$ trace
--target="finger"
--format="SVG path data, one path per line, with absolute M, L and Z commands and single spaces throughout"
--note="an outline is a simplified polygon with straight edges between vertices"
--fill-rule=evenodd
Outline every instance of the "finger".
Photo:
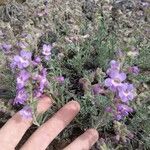
M 32 118 L 28 119 L 23 118 L 18 111 L 11 119 L 10 118 L 7 122 L 2 128 L 0 131 L 0 147 L 4 147 L 2 148 L 6 150 L 14 149 L 15 147 L 19 142 L 24 134 L 27 130 L 32 124 Z M 44 97 L 40 99 L 37 106 L 37 112 L 40 113 L 44 112 L 52 105 L 52 101 L 51 99 L 47 97 Z
M 38 129 L 37 130 L 29 139 L 24 145 L 21 150 L 32 150 L 30 149 L 42 150 L 46 149 L 46 148 L 50 143 L 73 119 L 78 113 L 80 109 L 80 106 L 78 102 L 74 101 L 70 101 L 64 106 L 50 119 Z M 41 143 L 42 140 L 42 145 Z
M 95 143 L 98 139 L 99 137 L 98 132 L 94 129 L 90 129 L 88 130 L 83 134 L 80 136 L 72 143 L 65 148 L 64 150 L 89 150 Z

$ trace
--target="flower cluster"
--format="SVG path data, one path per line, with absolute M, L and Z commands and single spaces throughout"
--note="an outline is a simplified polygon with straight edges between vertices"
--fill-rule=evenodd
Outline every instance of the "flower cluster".
M 129 113 L 133 112 L 133 109 L 128 106 L 129 102 L 133 100 L 135 98 L 136 94 L 136 90 L 133 84 L 127 82 L 126 80 L 127 76 L 125 72 L 121 71 L 122 66 L 121 62 L 113 60 L 110 63 L 110 67 L 107 71 L 107 73 L 108 77 L 105 80 L 105 86 L 113 93 L 114 97 L 113 101 L 114 105 L 114 106 L 112 109 L 111 107 L 107 108 L 107 111 L 113 113 L 115 119 L 120 120 L 129 115 Z M 139 69 L 134 67 L 133 71 L 130 73 L 136 73 L 136 75 L 139 71 Z
M 47 73 L 46 67 L 45 69 L 43 66 L 42 61 L 43 57 L 46 61 L 49 60 L 49 59 L 51 55 L 51 49 L 52 49 L 51 45 L 47 45 L 45 44 L 43 45 L 41 53 L 39 53 L 39 55 L 34 56 L 31 52 L 26 49 L 27 43 L 20 43 L 18 44 L 20 49 L 19 54 L 14 56 L 10 65 L 13 71 L 17 72 L 16 75 L 16 96 L 13 102 L 14 106 L 16 104 L 20 104 L 25 106 L 23 110 L 20 111 L 20 114 L 26 118 L 31 117 L 31 112 L 32 112 L 29 106 L 28 105 L 30 100 L 37 98 L 38 98 L 44 93 L 44 89 L 48 86 Z
M 23 69 L 28 67 L 31 61 L 32 53 L 24 50 L 21 50 L 19 55 L 14 56 L 14 58 L 11 64 L 11 68 L 14 69 L 18 68 L 19 69 Z

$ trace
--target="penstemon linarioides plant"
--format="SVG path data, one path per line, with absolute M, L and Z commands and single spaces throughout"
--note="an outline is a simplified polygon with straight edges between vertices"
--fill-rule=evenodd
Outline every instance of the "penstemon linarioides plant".
M 58 4 L 54 5 L 48 1 L 43 4 L 43 0 L 38 1 L 38 6 L 36 8 L 36 1 L 27 1 L 22 5 L 15 3 L 9 3 L 5 9 L 0 8 L 1 13 L 0 17 L 5 23 L 1 22 L 2 32 L 0 30 L 0 35 L 4 35 L 1 41 L 1 59 L 4 55 L 9 61 L 11 57 L 12 74 L 7 67 L 5 74 L 9 73 L 10 78 L 16 79 L 15 84 L 9 88 L 16 92 L 16 98 L 13 98 L 13 107 L 20 106 L 25 106 L 21 113 L 25 117 L 34 117 L 34 123 L 39 124 L 36 120 L 36 114 L 35 110 L 37 101 L 39 95 L 46 93 L 52 94 L 57 106 L 60 107 L 71 99 L 79 100 L 82 109 L 78 117 L 69 128 L 72 136 L 73 131 L 77 127 L 84 130 L 90 127 L 95 127 L 99 130 L 100 134 L 104 135 L 104 140 L 109 146 L 109 142 L 114 146 L 122 141 L 121 146 L 129 146 L 128 137 L 132 140 L 129 142 L 138 141 L 143 146 L 148 139 L 148 108 L 149 90 L 148 86 L 149 78 L 148 71 L 149 63 L 148 53 L 149 55 L 149 48 L 147 45 L 147 33 L 146 18 L 141 17 L 139 22 L 136 16 L 141 14 L 141 8 L 146 7 L 144 14 L 148 14 L 148 4 L 141 1 L 112 1 L 92 2 L 83 0 L 82 4 L 78 1 L 71 1 L 66 4 L 64 0 Z M 45 31 L 48 38 L 52 38 L 47 29 L 55 32 L 58 37 L 58 41 L 53 44 L 48 41 L 41 44 L 40 39 L 35 36 L 38 34 L 43 38 Z M 44 44 L 46 48 L 52 47 L 49 61 L 46 57 L 44 50 Z M 114 51 L 117 47 L 121 47 L 124 51 L 119 51 L 115 59 L 113 55 Z M 18 36 L 26 30 L 28 34 L 24 35 L 22 40 L 17 40 Z M 135 61 L 129 58 L 125 59 L 125 55 L 130 57 L 140 56 Z M 25 94 L 22 102 L 18 99 L 21 92 Z M 134 9 L 138 3 L 140 14 L 135 15 L 138 9 Z M 28 39 L 32 44 L 31 48 L 27 42 L 23 42 Z M 26 67 L 21 69 L 20 61 Z M 53 84 L 54 80 L 60 83 L 59 85 Z M 140 66 L 141 71 L 139 75 L 139 70 L 136 65 Z M 17 66 L 14 60 L 17 55 Z M 118 141 L 111 140 L 113 136 Z M 7 33 L 10 30 L 14 35 Z M 47 78 L 47 83 L 42 79 Z M 67 83 L 64 84 L 64 76 Z M 119 36 L 118 40 L 114 35 Z M 44 83 L 44 90 L 41 88 Z M 24 10 L 29 10 L 27 14 Z M 9 28 L 4 29 L 4 25 Z M 64 132 L 63 137 L 67 137 Z M 98 30 L 99 24 L 100 22 L 100 29 Z M 0 104 L 6 105 L 4 102 Z M 142 24 L 145 24 L 143 29 Z M 6 55 L 2 54 L 3 51 Z M 7 62 L 6 60 L 1 63 Z M 117 45 L 115 40 L 117 40 Z M 128 131 L 130 130 L 132 134 Z

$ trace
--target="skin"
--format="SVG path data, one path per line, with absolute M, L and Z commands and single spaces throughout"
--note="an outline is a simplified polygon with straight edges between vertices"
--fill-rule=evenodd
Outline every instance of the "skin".
M 65 105 L 50 119 L 45 123 L 38 128 L 31 136 L 22 147 L 21 150 L 34 150 L 32 149 L 41 150 L 45 150 L 47 147 L 54 139 L 74 118 L 79 112 L 80 110 L 80 106 L 78 102 L 74 101 L 70 101 Z M 23 119 L 18 112 L 12 118 L 8 120 L 6 124 L 0 129 L 0 147 L 1 147 L 5 150 L 14 150 L 16 146 L 19 142 L 25 133 L 32 124 L 32 119 Z M 99 137 L 98 132 L 94 129 L 88 129 L 87 131 L 80 136 L 65 148 L 63 149 L 66 150 L 89 150 L 95 143 L 98 139 Z M 52 101 L 53 100 L 48 97 L 44 96 L 44 97 L 40 99 L 38 105 L 37 109 L 38 113 L 42 113 L 49 109 L 52 105 Z

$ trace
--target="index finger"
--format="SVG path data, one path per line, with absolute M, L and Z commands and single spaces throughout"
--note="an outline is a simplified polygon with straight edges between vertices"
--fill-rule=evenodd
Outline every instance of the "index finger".
M 32 150 L 30 149 L 43 150 L 47 148 L 47 147 L 58 134 L 71 122 L 78 113 L 80 110 L 80 106 L 78 102 L 74 101 L 70 101 L 65 105 L 50 119 L 40 127 L 37 130 L 37 131 L 32 134 L 32 135 L 28 140 L 23 146 L 21 149 L 22 150 Z M 41 143 L 42 140 L 42 145 Z

